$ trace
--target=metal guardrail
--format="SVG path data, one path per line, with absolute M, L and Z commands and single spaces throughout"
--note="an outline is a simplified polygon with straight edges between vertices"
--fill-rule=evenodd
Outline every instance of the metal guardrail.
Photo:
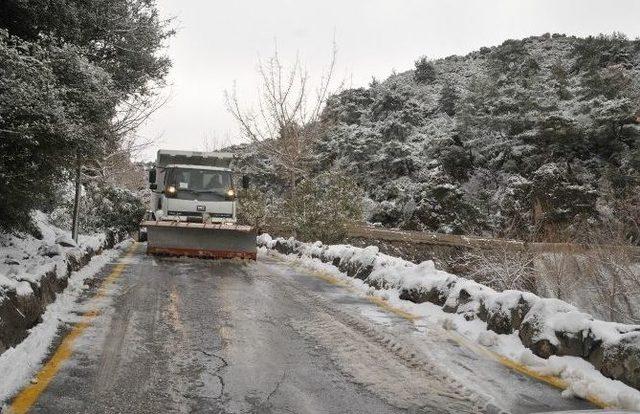
M 636 246 L 615 245 L 611 244 L 597 245 L 570 243 L 526 242 L 517 240 L 489 238 L 476 236 L 468 236 L 384 228 L 362 225 L 354 225 L 349 228 L 348 233 L 350 237 L 368 239 L 372 239 L 439 246 L 456 247 L 491 250 L 502 249 L 519 251 L 555 253 L 578 253 L 602 249 L 622 249 L 628 253 L 640 255 L 640 247 Z

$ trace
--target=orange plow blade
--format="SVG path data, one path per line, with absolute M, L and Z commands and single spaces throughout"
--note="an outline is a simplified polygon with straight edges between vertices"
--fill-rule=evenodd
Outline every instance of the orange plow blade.
M 248 226 L 206 223 L 195 223 L 164 221 L 146 221 L 141 223 L 141 227 L 146 227 L 147 235 L 147 254 L 159 255 L 184 256 L 217 259 L 227 259 L 236 258 L 256 260 L 256 236 L 252 228 Z

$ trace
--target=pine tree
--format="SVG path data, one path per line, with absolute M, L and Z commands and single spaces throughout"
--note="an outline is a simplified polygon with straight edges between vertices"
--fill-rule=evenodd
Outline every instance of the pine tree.
M 414 79 L 419 83 L 429 83 L 434 81 L 436 77 L 436 72 L 435 67 L 432 62 L 428 60 L 427 56 L 423 56 L 415 62 L 415 66 Z
M 454 87 L 451 81 L 445 81 L 443 86 L 441 92 L 438 102 L 439 108 L 449 116 L 454 116 L 456 112 L 456 105 L 459 98 L 457 92 Z

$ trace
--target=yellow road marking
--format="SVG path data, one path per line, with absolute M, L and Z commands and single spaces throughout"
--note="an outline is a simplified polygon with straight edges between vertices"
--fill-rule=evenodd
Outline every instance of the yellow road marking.
M 486 356 L 511 369 L 524 375 L 553 386 L 561 390 L 568 389 L 568 384 L 562 378 L 551 375 L 544 375 L 527 366 L 495 352 L 479 344 L 473 342 L 460 334 L 444 330 L 443 331 L 446 335 L 460 345 L 469 349 L 477 354 Z M 369 301 L 392 313 L 411 321 L 415 321 L 421 317 L 394 306 L 387 301 L 377 296 L 365 296 Z M 306 271 L 314 276 L 331 284 L 346 287 L 348 290 L 361 293 L 347 283 L 323 271 L 312 269 L 304 267 Z M 614 408 L 597 397 L 592 395 L 587 395 L 584 399 L 600 408 Z
M 73 351 L 73 345 L 76 340 L 92 322 L 99 313 L 96 309 L 90 310 L 83 314 L 81 321 L 77 323 L 65 337 L 52 356 L 36 375 L 36 381 L 23 389 L 18 394 L 13 400 L 9 408 L 9 412 L 13 414 L 20 414 L 27 413 L 54 378 L 64 362 L 69 359 Z M 122 263 L 122 259 L 130 257 L 134 253 L 137 248 L 138 244 L 134 243 L 127 251 L 118 264 L 113 268 L 111 272 L 104 280 L 96 294 L 92 300 L 94 301 L 105 296 L 109 287 L 119 278 L 126 267 L 128 263 Z
M 367 296 L 366 299 L 371 302 L 377 305 L 385 310 L 403 318 L 412 321 L 420 319 L 420 316 L 412 314 L 394 306 L 384 299 L 377 296 Z
M 568 384 L 561 378 L 556 376 L 540 374 L 533 369 L 509 358 L 499 354 L 481 345 L 474 343 L 462 335 L 448 331 L 445 331 L 448 336 L 457 343 L 481 355 L 485 355 L 497 361 L 501 364 L 518 372 L 553 386 L 559 389 L 564 390 L 568 388 Z M 588 394 L 584 399 L 600 408 L 613 408 L 597 397 L 592 395 Z
M 389 302 L 382 298 L 377 296 L 365 296 L 366 299 L 389 312 L 397 315 L 405 319 L 412 320 L 418 319 L 421 317 L 414 315 L 399 308 L 392 306 Z M 305 268 L 305 272 L 310 273 L 314 276 L 330 284 L 343 287 L 352 292 L 361 293 L 351 285 L 324 272 L 307 268 Z
M 349 285 L 341 280 L 335 278 L 319 271 L 311 270 L 310 272 L 316 277 L 330 284 L 340 286 L 346 287 L 350 287 Z M 304 270 L 309 271 L 309 268 Z
M 220 295 L 222 302 L 222 315 L 229 319 L 232 313 L 232 308 L 230 298 L 233 297 L 227 294 L 228 288 L 227 284 L 230 283 L 227 278 L 223 278 L 222 282 L 219 286 L 220 291 Z M 221 339 L 221 343 L 224 349 L 231 343 L 233 331 L 232 330 L 232 326 L 228 325 L 222 325 L 221 323 L 218 329 L 218 333 Z M 227 320 L 228 324 L 232 321 Z
M 170 295 L 170 299 L 168 307 L 169 320 L 172 326 L 176 331 L 180 332 L 182 339 L 186 341 L 187 333 L 184 329 L 180 316 L 180 298 L 177 290 L 174 284 Z

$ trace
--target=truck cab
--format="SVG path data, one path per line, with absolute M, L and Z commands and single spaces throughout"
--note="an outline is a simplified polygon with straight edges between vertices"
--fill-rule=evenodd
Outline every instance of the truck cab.
M 236 223 L 236 190 L 234 186 L 233 173 L 230 167 L 233 159 L 233 154 L 221 152 L 205 152 L 160 150 L 154 168 L 149 171 L 149 182 L 152 193 L 150 209 L 156 220 L 213 223 Z

